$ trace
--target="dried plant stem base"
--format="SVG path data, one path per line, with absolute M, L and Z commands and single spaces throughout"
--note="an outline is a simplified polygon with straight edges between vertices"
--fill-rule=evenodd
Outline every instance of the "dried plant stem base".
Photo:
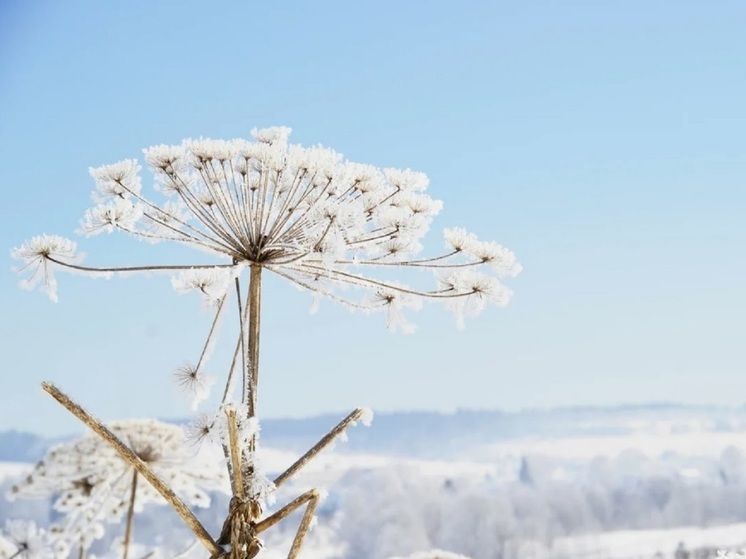
M 307 505 L 287 559 L 297 559 L 306 535 L 310 528 L 320 497 L 318 490 L 314 489 L 307 491 L 265 519 L 261 520 L 262 510 L 258 500 L 246 497 L 240 467 L 236 467 L 240 457 L 235 411 L 228 412 L 230 455 L 235 475 L 233 479 L 233 496 L 219 539 L 215 541 L 185 504 L 135 453 L 105 426 L 52 384 L 42 383 L 43 389 L 115 449 L 120 456 L 134 468 L 131 494 L 130 513 L 133 509 L 138 476 L 142 476 L 156 489 L 179 515 L 211 554 L 211 559 L 252 559 L 262 550 L 262 542 L 257 536 L 305 505 Z M 275 480 L 275 485 L 279 486 L 295 474 L 322 450 L 328 446 L 351 425 L 363 418 L 364 410 L 358 407 L 341 421 Z M 128 515 L 124 555 L 123 559 L 127 559 L 131 534 L 132 514 Z
M 233 559 L 250 559 L 256 556 L 262 549 L 262 544 L 258 537 L 256 529 L 256 521 L 261 514 L 261 506 L 254 500 L 243 501 L 234 496 L 231 500 L 228 515 L 223 525 L 220 536 L 217 542 L 221 548 L 221 553 L 211 555 L 211 559 L 219 559 L 223 556 Z
M 307 505 L 297 532 L 288 555 L 288 559 L 294 559 L 298 557 L 304 539 L 310 528 L 314 513 L 320 498 L 319 493 L 315 488 L 301 495 L 268 517 L 258 522 L 256 520 L 261 513 L 261 509 L 256 501 L 250 500 L 242 502 L 234 497 L 231 501 L 228 517 L 224 523 L 218 543 L 222 547 L 231 551 L 212 555 L 211 559 L 219 559 L 224 556 L 230 559 L 252 559 L 262 550 L 262 543 L 258 535 L 287 517 L 302 506 Z
M 250 559 L 256 556 L 262 548 L 258 535 L 271 527 L 305 504 L 307 505 L 287 559 L 295 559 L 298 555 L 305 537 L 310 527 L 319 499 L 319 493 L 315 488 L 301 495 L 279 510 L 263 520 L 257 522 L 262 513 L 260 504 L 252 499 L 244 500 L 234 486 L 234 497 L 231 501 L 228 517 L 224 523 L 218 543 L 221 547 L 230 545 L 229 559 Z M 350 426 L 361 419 L 364 413 L 363 408 L 357 408 L 342 420 L 284 472 L 274 480 L 274 485 L 278 487 L 294 475 L 322 450 L 328 446 Z M 231 450 L 230 454 L 234 461 L 239 452 L 235 435 L 235 412 L 229 412 L 228 421 Z M 213 555 L 211 559 L 219 559 L 219 555 Z

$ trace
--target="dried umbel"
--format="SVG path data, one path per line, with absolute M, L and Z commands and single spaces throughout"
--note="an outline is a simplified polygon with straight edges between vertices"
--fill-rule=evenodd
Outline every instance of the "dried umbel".
M 388 310 L 392 327 L 403 325 L 396 318 L 401 309 L 418 307 L 417 300 L 447 301 L 456 312 L 477 311 L 486 300 L 505 305 L 511 293 L 497 278 L 516 275 L 521 269 L 512 252 L 494 242 L 482 242 L 461 228 L 445 229 L 446 252 L 422 257 L 422 239 L 443 204 L 427 196 L 428 177 L 410 170 L 379 169 L 370 165 L 348 162 L 331 149 L 288 144 L 288 128 L 272 128 L 253 132 L 255 140 L 187 140 L 178 146 L 156 146 L 143 150 L 164 200 L 155 202 L 142 193 L 139 162 L 131 159 L 89 170 L 96 183 L 93 199 L 100 203 L 85 213 L 80 230 L 89 235 L 117 230 L 152 241 L 174 241 L 199 248 L 223 258 L 227 265 L 259 266 L 312 291 L 358 308 Z M 13 256 L 26 262 L 27 285 L 40 284 L 54 297 L 56 286 L 50 272 L 56 266 L 94 272 L 98 269 L 79 266 L 73 242 L 56 236 L 39 236 L 13 251 Z M 194 270 L 198 277 L 180 279 L 181 288 L 195 288 L 218 299 L 229 283 L 216 269 L 203 274 Z M 435 271 L 436 281 L 432 289 L 397 282 L 394 269 Z M 142 267 L 98 270 L 106 272 L 180 268 L 176 267 Z
M 125 551 L 130 543 L 133 515 L 148 503 L 164 503 L 161 495 L 148 483 L 138 483 L 138 474 L 131 464 L 124 460 L 106 440 L 92 434 L 72 442 L 55 446 L 24 480 L 11 488 L 9 497 L 55 497 L 54 508 L 64 515 L 56 531 L 64 533 L 70 544 L 87 549 L 93 540 L 102 536 L 104 532 L 103 523 L 120 523 L 126 514 Z M 210 502 L 209 491 L 224 488 L 226 484 L 224 470 L 214 463 L 198 457 L 184 443 L 184 430 L 178 426 L 146 419 L 120 421 L 111 424 L 110 431 L 127 445 L 140 460 L 146 464 L 186 502 L 193 506 L 206 507 Z

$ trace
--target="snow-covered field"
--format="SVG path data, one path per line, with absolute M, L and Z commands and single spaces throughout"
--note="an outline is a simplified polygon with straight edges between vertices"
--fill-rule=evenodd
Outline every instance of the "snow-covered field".
M 664 530 L 637 530 L 617 531 L 567 538 L 560 538 L 553 543 L 551 550 L 553 557 L 583 558 L 630 559 L 647 559 L 655 557 L 669 557 L 680 544 L 684 543 L 683 549 L 743 549 L 746 545 L 746 523 L 737 523 L 718 527 L 704 528 L 693 526 Z M 527 554 L 527 559 L 533 555 Z
M 575 435 L 569 426 L 564 436 L 543 435 L 541 429 L 511 437 L 475 436 L 450 458 L 428 452 L 403 452 L 401 440 L 396 453 L 382 453 L 380 442 L 340 445 L 310 462 L 300 475 L 278 491 L 275 509 L 312 486 L 327 489 L 330 495 L 318 510 L 318 524 L 308 539 L 304 556 L 319 559 L 384 559 L 433 548 L 448 549 L 476 559 L 632 559 L 713 557 L 717 548 L 741 549 L 746 543 L 746 440 L 740 409 L 733 422 L 721 417 L 717 422 L 683 416 L 656 421 L 649 409 L 636 421 L 630 412 L 605 425 L 582 414 Z M 157 543 L 176 552 L 189 544 L 189 536 L 180 519 L 165 507 L 150 506 L 138 517 L 134 533 L 143 550 Z M 54 520 L 49 501 L 0 500 L 0 521 L 19 515 L 47 525 Z M 265 559 L 285 557 L 300 518 L 297 514 L 266 533 Z M 264 469 L 271 474 L 281 472 L 297 458 L 302 444 L 294 439 L 283 448 L 264 447 Z M 218 532 L 227 507 L 227 496 L 215 493 L 209 508 L 195 511 L 211 532 Z M 29 473 L 32 463 L 4 462 L 0 464 L 0 487 L 5 493 L 13 481 Z M 121 526 L 110 526 L 111 536 L 99 542 L 95 553 L 104 554 L 113 536 L 121 534 Z M 411 428 L 411 437 L 426 441 L 430 433 Z M 366 432 L 355 429 L 350 434 L 351 441 Z M 189 557 L 203 557 L 199 546 Z M 408 431 L 404 421 L 398 434 Z M 597 434 L 601 424 L 608 434 Z M 288 441 L 277 435 L 274 442 Z

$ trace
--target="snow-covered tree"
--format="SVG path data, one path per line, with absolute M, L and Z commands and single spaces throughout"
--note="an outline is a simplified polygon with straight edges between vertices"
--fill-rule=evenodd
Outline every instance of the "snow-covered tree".
M 721 478 L 726 485 L 735 485 L 742 484 L 746 478 L 746 460 L 740 450 L 732 446 L 730 446 L 721 453 L 719 464 L 719 469 Z
M 359 472 L 351 472 L 342 481 L 349 489 L 343 493 L 343 508 L 341 530 L 345 535 L 347 547 L 344 557 L 351 559 L 362 557 L 384 559 L 395 554 L 409 553 L 432 547 L 432 543 L 429 539 L 425 511 L 429 508 L 428 495 L 432 490 L 429 480 L 420 478 L 411 468 L 399 466 Z

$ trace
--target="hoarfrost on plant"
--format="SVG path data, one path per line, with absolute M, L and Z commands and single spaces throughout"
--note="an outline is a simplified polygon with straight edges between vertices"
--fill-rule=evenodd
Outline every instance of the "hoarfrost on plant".
M 23 261 L 23 265 L 15 270 L 27 276 L 18 283 L 24 289 L 31 290 L 38 286 L 52 301 L 57 302 L 57 283 L 52 271 L 56 266 L 75 265 L 82 261 L 84 255 L 76 253 L 77 244 L 73 241 L 60 236 L 52 235 L 38 235 L 11 251 L 11 256 L 15 259 Z
M 217 266 L 257 265 L 308 290 L 358 309 L 386 310 L 389 329 L 410 332 L 414 328 L 402 318 L 401 309 L 418 310 L 417 300 L 441 301 L 456 311 L 458 323 L 482 310 L 486 302 L 507 303 L 511 294 L 496 278 L 518 275 L 521 268 L 512 252 L 496 243 L 484 242 L 462 228 L 445 229 L 447 253 L 420 257 L 423 239 L 433 219 L 441 210 L 442 203 L 426 195 L 429 180 L 425 174 L 407 169 L 378 169 L 370 165 L 350 162 L 333 150 L 318 146 L 308 148 L 288 143 L 290 128 L 277 127 L 251 131 L 255 141 L 239 140 L 189 139 L 173 146 L 159 145 L 144 150 L 145 160 L 167 200 L 153 201 L 142 193 L 139 163 L 131 159 L 89 170 L 96 184 L 93 197 L 99 204 L 85 214 L 82 230 L 92 234 L 116 229 L 152 241 L 176 241 L 215 254 L 229 262 Z M 32 265 L 26 287 L 39 285 L 54 298 L 56 284 L 47 269 L 50 263 L 86 271 L 98 270 L 76 265 L 68 245 L 57 247 L 36 238 L 13 254 Z M 211 266 L 127 267 L 120 271 L 167 269 L 180 272 L 173 281 L 177 290 L 198 289 L 213 302 L 222 296 L 229 274 Z M 402 282 L 404 270 L 431 271 L 437 275 L 434 288 Z M 459 277 L 461 272 L 486 265 L 495 276 L 486 274 L 477 293 L 473 282 Z M 453 303 L 460 298 L 470 299 L 468 303 Z M 446 271 L 450 281 L 439 280 Z

